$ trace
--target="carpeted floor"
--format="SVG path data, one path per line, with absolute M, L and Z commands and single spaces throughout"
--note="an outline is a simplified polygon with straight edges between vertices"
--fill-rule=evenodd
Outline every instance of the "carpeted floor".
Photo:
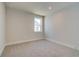
M 60 45 L 53 42 L 53 43 L 47 40 L 36 40 L 38 41 L 34 41 L 26 43 L 19 44 L 15 45 L 7 46 L 4 50 L 2 56 L 3 57 L 72 57 L 79 56 L 79 51 L 73 49 Z

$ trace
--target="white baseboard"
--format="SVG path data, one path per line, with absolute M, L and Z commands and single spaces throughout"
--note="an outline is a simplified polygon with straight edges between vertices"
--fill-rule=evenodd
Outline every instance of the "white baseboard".
M 38 40 L 42 40 L 40 39 L 32 39 L 30 40 L 25 40 L 19 41 L 8 43 L 4 44 L 7 46 L 17 44 L 28 42 Z
M 71 48 L 77 50 L 79 50 L 79 48 L 77 48 L 74 46 L 70 45 L 57 41 L 51 39 L 45 38 L 49 41 L 54 42 L 61 45 Z
M 0 50 L 0 56 L 1 56 L 5 47 L 5 44 Z

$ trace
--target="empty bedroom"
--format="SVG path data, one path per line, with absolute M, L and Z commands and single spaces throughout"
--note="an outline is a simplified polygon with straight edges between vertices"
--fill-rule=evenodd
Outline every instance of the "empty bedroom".
M 0 56 L 3 57 L 79 57 L 79 3 L 77 2 L 0 2 Z

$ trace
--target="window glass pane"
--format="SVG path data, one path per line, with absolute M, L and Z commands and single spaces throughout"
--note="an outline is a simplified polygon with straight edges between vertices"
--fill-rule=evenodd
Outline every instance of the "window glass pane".
M 34 31 L 36 32 L 40 32 L 41 30 L 41 18 L 39 17 L 35 17 L 34 22 Z

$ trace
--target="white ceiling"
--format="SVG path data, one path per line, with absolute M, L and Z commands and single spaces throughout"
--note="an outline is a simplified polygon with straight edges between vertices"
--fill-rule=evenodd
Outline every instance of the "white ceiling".
M 74 3 L 64 2 L 6 2 L 6 6 L 9 7 L 18 9 L 29 12 L 36 14 L 45 16 L 52 12 L 56 12 L 57 11 L 70 5 Z M 50 6 L 52 6 L 52 9 L 50 10 L 47 8 Z

